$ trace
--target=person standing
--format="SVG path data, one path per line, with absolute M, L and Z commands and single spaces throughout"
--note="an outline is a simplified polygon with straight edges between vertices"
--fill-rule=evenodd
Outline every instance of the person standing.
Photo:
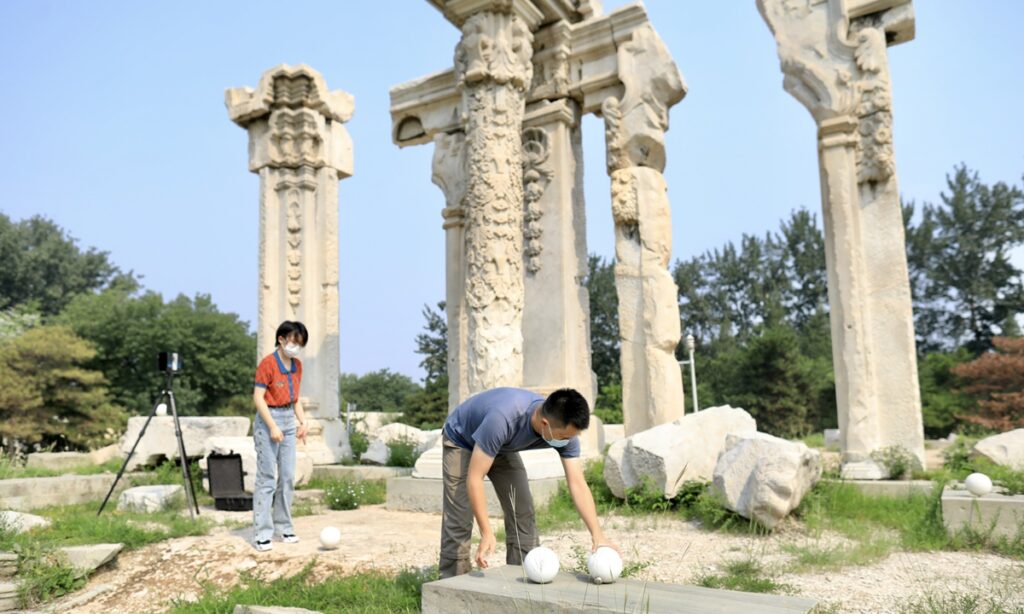
M 295 543 L 299 541 L 292 524 L 291 507 L 294 490 L 296 445 L 297 440 L 305 441 L 307 430 L 305 415 L 299 398 L 303 367 L 297 356 L 308 341 L 308 331 L 300 321 L 285 321 L 277 328 L 275 351 L 263 358 L 256 370 L 253 399 L 257 412 L 253 430 L 257 460 L 257 471 L 253 501 L 253 545 L 258 552 L 272 550 L 272 540 L 277 534 L 284 543 Z

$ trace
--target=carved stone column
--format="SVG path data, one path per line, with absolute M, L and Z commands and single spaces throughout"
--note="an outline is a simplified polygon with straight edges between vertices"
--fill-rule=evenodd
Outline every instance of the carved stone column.
M 648 24 L 634 31 L 632 39 L 618 47 L 619 77 L 625 89 L 621 99 L 610 97 L 601 105 L 606 127 L 607 163 L 612 186 L 612 204 L 616 237 L 616 263 L 615 270 L 621 343 L 624 425 L 627 436 L 679 418 L 684 414 L 684 399 L 680 369 L 674 353 L 681 332 L 677 287 L 667 268 L 671 254 L 671 222 L 667 187 L 663 174 L 665 163 L 664 133 L 668 128 L 668 110 L 685 95 L 685 84 L 664 44 Z
M 449 382 L 449 413 L 469 396 L 467 368 L 465 293 L 465 203 L 466 189 L 465 152 L 465 135 L 460 132 L 449 134 L 439 134 L 434 137 L 434 148 L 432 181 L 441 188 L 445 196 L 446 206 L 442 213 L 446 235 L 446 304 L 448 352 L 447 363 Z
M 257 346 L 261 356 L 274 350 L 276 327 L 284 320 L 301 320 L 308 328 L 310 337 L 302 356 L 304 371 L 301 399 L 311 420 L 310 438 L 306 451 L 318 465 L 338 462 L 351 454 L 344 425 L 340 419 L 338 389 L 339 361 L 338 253 L 338 181 L 352 175 L 352 144 L 343 123 L 351 117 L 354 107 L 352 96 L 342 91 L 329 91 L 321 75 L 310 67 L 281 65 L 264 73 L 257 89 L 235 88 L 226 91 L 226 105 L 231 119 L 249 132 L 250 170 L 260 176 L 260 229 Z
M 777 40 L 785 89 L 807 107 L 817 123 L 833 352 L 844 477 L 875 479 L 885 477 L 885 470 L 871 460 L 872 451 L 899 445 L 924 462 L 923 432 L 905 241 L 893 154 L 891 88 L 886 51 L 887 41 L 900 42 L 913 38 L 913 17 L 909 0 L 890 0 L 870 6 L 861 0 L 802 1 L 758 0 L 758 7 Z
M 455 67 L 457 86 L 460 92 L 464 127 L 467 180 L 465 203 L 466 310 L 467 378 L 469 394 L 499 386 L 522 386 L 523 366 L 521 324 L 524 298 L 522 244 L 523 240 L 522 126 L 526 90 L 531 81 L 532 36 L 527 26 L 514 14 L 487 10 L 473 14 L 462 25 L 462 38 L 456 48 Z

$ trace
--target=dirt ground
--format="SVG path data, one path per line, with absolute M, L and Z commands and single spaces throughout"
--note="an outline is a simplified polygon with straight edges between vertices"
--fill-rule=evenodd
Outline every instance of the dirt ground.
M 439 546 L 440 515 L 389 511 L 378 505 L 352 510 L 295 518 L 300 544 L 275 543 L 273 551 L 259 554 L 249 545 L 250 529 L 230 529 L 223 525 L 209 536 L 174 539 L 121 554 L 115 563 L 92 576 L 86 588 L 51 605 L 46 611 L 94 614 L 164 612 L 174 599 L 188 600 L 200 593 L 202 581 L 230 587 L 243 571 L 253 570 L 268 578 L 292 575 L 316 557 L 316 576 L 366 569 L 397 570 L 436 564 Z M 680 519 L 623 517 L 607 519 L 607 533 L 621 546 L 626 562 L 648 563 L 635 577 L 640 580 L 691 584 L 700 574 L 713 573 L 730 560 L 752 558 L 778 573 L 776 580 L 790 586 L 794 594 L 815 598 L 843 612 L 899 612 L 900 605 L 926 594 L 940 597 L 954 593 L 1006 595 L 1007 608 L 1024 608 L 1024 562 L 989 554 L 945 552 L 933 553 L 896 553 L 874 564 L 821 573 L 791 574 L 783 571 L 791 557 L 781 549 L 785 543 L 843 539 L 835 536 L 807 536 L 795 527 L 782 529 L 769 536 L 739 536 L 702 531 L 694 524 Z M 574 546 L 589 546 L 589 537 L 581 528 L 542 535 L 542 543 L 558 552 L 564 569 L 575 566 Z M 322 551 L 317 537 L 324 526 L 337 526 L 344 537 L 338 550 Z M 217 513 L 219 520 L 249 521 L 249 513 Z M 505 560 L 502 545 L 490 561 L 498 566 Z

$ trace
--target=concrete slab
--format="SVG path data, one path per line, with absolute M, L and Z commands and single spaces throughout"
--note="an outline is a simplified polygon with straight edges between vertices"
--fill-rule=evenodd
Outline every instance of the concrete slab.
M 69 471 L 81 466 L 89 465 L 93 464 L 91 457 L 88 453 L 76 452 L 41 452 L 28 454 L 26 461 L 26 468 L 31 468 L 48 470 L 53 471 Z
M 347 465 L 322 465 L 313 467 L 313 478 L 339 479 L 370 480 L 387 479 L 392 477 L 409 476 L 413 472 L 413 467 L 400 467 Z
M 9 479 L 0 480 L 0 498 L 3 508 L 19 511 L 26 511 L 56 505 L 64 505 L 82 503 L 93 501 L 101 501 L 108 491 L 116 476 L 110 473 L 91 475 L 69 475 L 65 476 Z M 131 478 L 143 475 L 127 473 L 119 481 L 115 496 L 131 485 Z
M 320 612 L 301 608 L 273 606 L 241 605 L 240 604 L 235 606 L 232 614 L 320 614 Z
M 910 494 L 931 494 L 936 484 L 929 480 L 828 480 L 830 481 L 839 482 L 853 486 L 863 494 L 871 496 L 904 497 Z
M 1019 531 L 1024 535 L 1024 495 L 1009 495 L 990 493 L 981 497 L 976 497 L 965 490 L 960 490 L 947 487 L 943 491 L 941 502 L 944 525 L 950 533 L 961 531 L 967 526 L 979 531 L 988 531 L 991 527 L 993 536 L 1017 537 Z
M 402 477 L 388 479 L 386 506 L 387 510 L 404 511 L 414 511 L 440 514 L 442 510 L 442 479 Z M 529 484 L 535 507 L 540 507 L 553 497 L 558 491 L 559 484 L 564 483 L 564 478 L 548 478 L 539 480 L 530 480 Z M 493 487 L 489 480 L 485 480 L 488 512 L 490 517 L 498 518 L 502 517 L 502 510 Z
M 437 614 L 451 612 L 487 612 L 491 614 L 509 614 L 527 611 L 540 611 L 551 613 L 643 612 L 647 614 L 733 613 L 754 614 L 808 613 L 817 603 L 812 599 L 750 593 L 622 579 L 612 584 L 594 585 L 586 574 L 559 573 L 552 583 L 543 585 L 527 582 L 520 567 L 507 565 L 424 584 L 422 590 L 422 614 Z

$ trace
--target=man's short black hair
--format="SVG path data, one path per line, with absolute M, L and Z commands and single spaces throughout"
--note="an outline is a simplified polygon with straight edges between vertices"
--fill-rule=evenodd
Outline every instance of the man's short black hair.
M 297 335 L 301 341 L 301 345 L 304 346 L 308 343 L 308 332 L 306 328 L 301 322 L 295 321 L 283 321 L 280 325 L 277 330 L 275 338 L 275 348 L 280 344 L 276 341 L 282 337 L 287 339 L 293 334 Z
M 549 395 L 542 405 L 541 412 L 544 417 L 551 419 L 561 426 L 567 426 L 571 425 L 581 430 L 587 429 L 589 425 L 589 406 L 585 398 L 576 390 L 569 388 L 562 388 Z

